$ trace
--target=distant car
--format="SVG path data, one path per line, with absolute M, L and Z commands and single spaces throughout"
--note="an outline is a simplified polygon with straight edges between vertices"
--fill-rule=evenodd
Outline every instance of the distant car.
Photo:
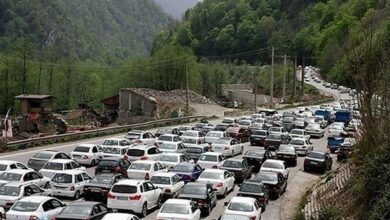
M 251 122 L 253 123 L 249 126 L 248 127 L 249 132 L 251 135 L 257 130 L 262 130 L 263 128 L 263 124 L 261 123 Z
M 224 213 L 227 214 L 239 214 L 251 217 L 251 219 L 256 220 L 261 220 L 261 214 L 263 210 L 262 210 L 261 206 L 257 200 L 253 198 L 249 197 L 241 197 L 238 196 L 231 198 L 229 202 L 225 202 L 226 208 Z
M 163 152 L 171 152 L 180 153 L 184 153 L 184 152 L 186 148 L 183 143 L 177 142 L 165 142 L 159 145 L 159 150 Z
M 231 128 L 231 125 L 226 123 L 219 123 L 221 124 L 217 124 L 214 128 L 214 131 L 221 131 L 225 132 L 230 126 Z
M 230 128 L 226 129 L 226 133 L 232 138 L 239 140 L 241 142 L 248 142 L 250 134 L 248 129 L 237 127 L 228 127 Z
M 323 130 L 319 124 L 309 124 L 305 129 L 308 135 L 309 133 L 310 137 L 315 137 L 319 138 L 324 137 L 325 132 L 324 128 Z
M 203 138 L 204 136 L 202 132 L 200 131 L 192 130 L 188 130 L 190 131 L 184 131 L 181 136 L 182 138 L 186 137 L 193 138 Z
M 124 159 L 115 157 L 110 157 L 112 158 L 105 158 L 101 160 L 95 169 L 95 175 L 102 173 L 112 173 L 121 174 L 126 177 L 127 177 L 127 170 L 131 163 L 128 161 Z
M 86 220 L 93 219 L 102 219 L 109 211 L 106 205 L 103 204 L 99 202 L 87 201 L 75 201 L 68 204 L 56 218 L 55 216 L 55 220 L 70 220 L 75 219 L 73 220 L 80 219 Z
M 161 156 L 162 152 L 158 147 L 151 145 L 139 145 L 132 148 L 128 149 L 126 155 L 127 155 L 127 159 L 132 162 L 132 161 L 141 160 L 152 160 L 156 161 L 159 160 L 160 156 Z
M 12 220 L 33 219 L 29 217 L 34 216 L 33 220 L 34 219 L 55 219 L 63 209 L 67 205 L 56 198 L 45 196 L 28 196 L 30 197 L 25 197 L 14 203 L 14 204 L 6 214 L 6 220 Z M 46 208 L 50 206 L 50 209 Z
M 248 129 L 249 127 L 252 123 L 251 119 L 247 119 L 245 120 L 240 120 L 239 123 L 239 127 L 241 128 Z
M 209 131 L 205 137 L 205 141 L 210 144 L 214 142 L 215 140 L 220 138 L 224 138 L 228 137 L 227 133 L 222 131 L 210 131 L 210 133 Z
M 209 132 L 214 130 L 214 126 L 205 126 L 201 128 L 201 131 L 204 136 L 206 136 Z
M 0 174 L 6 171 L 17 169 L 20 169 L 27 170 L 32 168 L 29 168 L 25 165 L 24 164 L 17 161 L 5 160 L 0 160 Z
M 195 162 L 197 162 L 199 158 L 203 153 L 210 152 L 211 150 L 209 146 L 197 145 L 199 146 L 195 146 L 187 147 L 185 150 L 185 154 L 186 154 Z
M 246 181 L 242 183 L 238 191 L 237 196 L 246 197 L 250 197 L 254 198 L 258 201 L 261 206 L 263 211 L 265 210 L 267 205 L 268 205 L 269 199 L 269 193 L 268 189 L 262 182 L 251 180 L 246 180 Z
M 221 153 L 215 152 L 207 152 L 203 154 L 202 154 L 197 162 L 198 165 L 203 168 L 206 169 L 210 168 L 217 169 L 221 167 L 224 161 L 225 160 L 226 160 L 225 156 Z
M 271 109 L 262 109 L 257 112 L 260 114 L 264 114 L 266 116 L 272 116 L 276 114 L 278 114 L 277 110 Z
M 91 178 L 85 171 L 75 170 L 66 170 L 68 171 L 63 171 L 60 173 L 55 174 L 53 178 L 51 179 L 50 184 L 53 197 L 54 196 L 59 196 L 70 197 L 76 199 L 76 200 L 80 198 L 84 191 L 84 187 L 91 179 Z
M 333 162 L 332 158 L 330 157 L 329 153 L 318 152 L 316 151 L 312 151 L 305 157 L 304 164 L 304 170 L 307 171 L 311 169 L 319 169 L 323 172 L 325 173 L 327 170 L 331 170 L 331 169 Z
M 168 169 L 168 170 L 175 166 L 175 165 L 179 163 L 186 162 L 192 163 L 194 162 L 190 157 L 185 154 L 181 153 L 163 153 L 159 159 L 158 162 L 160 162 L 160 164 Z
M 265 161 L 260 169 L 260 172 L 268 171 L 272 172 L 281 173 L 285 179 L 288 179 L 289 175 L 289 169 L 284 161 L 271 159 L 269 159 Z
M 130 141 L 124 138 L 111 138 L 104 140 L 100 146 L 101 147 L 104 149 L 108 147 L 125 147 L 129 148 L 132 144 L 133 145 Z
M 140 220 L 136 215 L 123 213 L 109 213 L 105 215 L 102 219 L 103 220 Z
M 156 136 L 157 138 L 162 135 L 165 134 L 172 134 L 180 136 L 182 133 L 179 129 L 175 128 L 159 128 L 155 134 L 155 138 Z
M 153 145 L 155 142 L 155 138 L 153 134 L 149 132 L 134 130 L 132 130 L 126 134 L 124 138 L 128 139 L 132 144 L 138 144 Z
M 283 176 L 283 174 L 275 172 L 270 172 L 260 171 L 256 176 L 254 180 L 257 181 L 261 182 L 268 187 L 269 191 L 270 194 L 277 197 L 278 198 L 286 191 L 287 185 L 287 181 Z
M 173 134 L 163 134 L 159 136 L 156 141 L 157 145 L 159 145 L 166 142 L 170 143 L 175 142 L 181 142 L 182 140 L 179 135 Z
M 265 147 L 263 147 L 267 150 L 277 150 L 280 145 L 282 144 L 286 144 L 289 142 L 288 137 L 283 134 L 277 133 L 272 133 L 274 134 L 269 134 L 265 140 Z
M 196 181 L 204 169 L 198 165 L 197 164 L 189 163 L 185 163 L 179 163 L 174 166 L 170 171 L 171 172 L 176 173 L 185 183 L 192 182 Z
M 234 175 L 236 181 L 239 180 L 243 181 L 251 177 L 251 171 L 252 167 L 248 165 L 247 161 L 244 159 L 240 159 L 230 158 L 232 159 L 228 159 L 223 163 L 221 168 L 219 169 L 231 171 L 230 172 Z
M 295 148 L 298 155 L 307 155 L 311 150 L 312 152 L 314 148 L 312 144 L 309 140 L 302 138 L 293 138 L 289 143 L 288 145 L 293 147 Z
M 244 155 L 243 154 L 243 159 L 245 159 L 254 172 L 258 172 L 260 168 L 264 161 L 268 159 L 272 159 L 273 157 L 270 151 L 266 150 L 259 150 L 255 149 L 257 150 L 250 150 L 246 151 Z
M 264 146 L 265 144 L 265 139 L 266 139 L 268 135 L 268 131 L 264 130 L 257 130 L 253 132 L 250 137 L 250 144 L 253 146 L 257 145 Z
M 229 171 L 217 169 L 205 169 L 199 177 L 196 182 L 201 183 L 208 183 L 212 184 L 213 189 L 216 191 L 217 195 L 223 196 L 225 198 L 229 192 L 234 190 L 234 183 L 235 179 L 233 175 Z
M 329 137 L 341 137 L 344 132 L 344 126 L 343 124 L 334 122 L 335 123 L 332 123 L 329 127 Z
M 160 188 L 162 189 L 163 197 L 164 199 L 171 198 L 175 198 L 179 195 L 183 188 L 185 184 L 180 178 L 177 174 L 173 173 L 157 172 L 158 173 L 154 173 L 150 179 L 150 180 L 155 186 Z
M 30 183 L 32 183 L 40 187 L 48 189 L 49 185 L 50 178 L 45 177 L 43 176 L 39 173 L 33 170 L 31 170 L 13 169 L 15 170 L 12 170 L 6 171 L 1 174 L 0 175 L 0 184 L 3 184 L 11 182 Z
M 222 121 L 223 124 L 233 125 L 238 124 L 238 120 L 237 119 L 229 118 L 224 118 Z
M 113 185 L 121 180 L 123 180 L 123 176 L 121 174 L 107 173 L 102 173 L 94 176 L 88 183 L 84 184 L 84 197 L 86 201 L 100 201 L 106 203 L 107 201 L 107 196 L 109 191 Z
M 157 215 L 157 219 L 178 219 L 199 220 L 201 215 L 200 211 L 197 207 L 193 202 L 189 200 L 175 199 L 170 199 L 164 203 L 160 209 Z
M 328 122 L 329 121 L 325 120 L 324 116 L 320 115 L 316 115 L 315 118 L 315 123 L 318 123 L 322 129 L 326 128 L 328 126 Z
M 75 161 L 71 159 L 53 159 L 55 160 L 48 161 L 39 172 L 40 173 L 44 176 L 50 178 L 52 178 L 56 173 L 60 173 L 65 170 L 77 170 L 86 171 L 86 168 L 82 166 L 81 166 Z
M 91 144 L 81 144 L 77 146 L 76 146 L 70 154 L 70 155 L 77 163 L 85 165 L 95 166 L 103 157 L 103 149 L 99 146 Z
M 156 207 L 161 207 L 162 203 L 162 190 L 154 185 L 149 181 L 129 180 L 124 180 L 115 184 L 111 189 L 107 197 L 108 198 L 107 203 L 108 208 L 115 210 L 124 210 L 133 212 L 139 214 L 144 218 L 147 214 L 148 210 L 150 210 Z
M 193 126 L 189 125 L 185 125 L 181 126 L 177 129 L 181 132 L 182 132 L 190 130 L 195 130 L 197 129 Z
M 212 144 L 212 151 L 221 153 L 225 156 L 228 157 L 232 157 L 236 155 L 244 153 L 243 152 L 244 148 L 243 144 L 236 139 L 232 138 L 222 138 L 215 140 Z
M 329 87 L 332 89 L 337 89 L 338 87 L 338 85 L 337 84 L 333 84 Z
M 120 158 L 127 159 L 127 157 L 126 153 L 129 148 L 129 146 L 106 146 L 103 151 L 103 158 L 112 157 L 116 157 Z
M 47 161 L 55 159 L 71 159 L 71 158 L 68 154 L 61 152 L 49 150 L 45 150 L 37 153 L 28 160 L 27 166 L 30 168 L 34 169 L 35 171 L 39 171 L 45 165 Z
M 305 120 L 303 119 L 305 118 L 296 118 L 293 123 L 294 127 L 294 128 L 298 128 L 303 129 L 305 128 L 307 124 Z
M 217 205 L 217 197 L 215 192 L 212 187 L 212 185 L 204 183 L 189 183 L 184 186 L 184 187 L 182 191 L 177 198 L 182 199 L 186 199 L 192 201 L 194 201 L 200 209 L 202 214 L 206 216 L 210 214 L 211 210 Z
M 155 174 L 157 172 L 162 172 L 160 171 L 166 172 L 167 170 L 162 164 L 156 161 L 144 160 L 140 160 L 138 161 L 134 161 L 130 166 L 127 171 L 127 176 L 129 179 L 140 180 L 149 180 L 151 176 Z
M 207 144 L 204 138 L 195 138 L 185 137 L 182 139 L 182 143 L 185 148 L 191 147 L 194 146 L 208 146 L 208 142 Z
M 297 161 L 298 155 L 296 151 L 295 147 L 287 145 L 281 145 L 276 152 L 276 158 L 279 160 L 287 161 L 285 162 L 291 164 L 294 166 L 298 165 L 297 164 Z
M 268 134 L 282 134 L 286 136 L 288 135 L 288 133 L 284 127 L 270 127 L 268 130 Z
M 308 135 L 305 129 L 294 129 L 290 131 L 289 137 L 290 139 L 297 138 L 304 138 L 308 140 L 310 139 L 310 135 Z

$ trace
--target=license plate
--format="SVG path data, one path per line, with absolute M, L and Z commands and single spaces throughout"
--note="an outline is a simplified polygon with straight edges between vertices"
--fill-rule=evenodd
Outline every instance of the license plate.
M 101 190 L 97 188 L 93 189 L 90 190 L 93 192 L 100 192 Z
M 262 140 L 259 138 L 254 138 L 254 140 Z
M 118 196 L 117 199 L 120 200 L 128 200 L 128 197 Z
M 310 164 L 317 165 L 317 162 L 315 162 L 311 161 Z

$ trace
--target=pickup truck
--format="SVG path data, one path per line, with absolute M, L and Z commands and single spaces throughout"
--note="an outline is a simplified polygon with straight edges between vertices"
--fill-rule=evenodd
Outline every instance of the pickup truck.
M 347 125 L 351 120 L 351 113 L 349 111 L 345 110 L 338 110 L 340 111 L 336 111 L 335 117 L 335 121 L 338 122 L 342 122 Z
M 344 138 L 336 137 L 328 137 L 328 140 L 327 147 L 331 152 L 332 153 L 333 153 L 340 148 L 341 144 L 344 142 Z

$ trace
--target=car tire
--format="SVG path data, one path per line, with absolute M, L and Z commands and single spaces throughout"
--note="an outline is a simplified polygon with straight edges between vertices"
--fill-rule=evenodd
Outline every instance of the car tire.
M 245 147 L 241 147 L 240 154 L 243 154 L 244 148 Z
M 80 199 L 80 191 L 77 190 L 75 193 L 74 198 L 76 200 Z
M 91 162 L 90 166 L 93 167 L 96 165 L 96 161 L 93 159 Z
M 141 213 L 141 217 L 143 218 L 146 217 L 148 209 L 147 211 L 147 203 L 145 202 L 142 207 Z
M 156 203 L 157 208 L 161 208 L 163 201 L 163 199 L 161 195 L 160 195 L 157 201 L 157 205 Z
M 205 209 L 204 214 L 204 216 L 209 216 L 211 212 L 212 208 L 211 203 L 208 203 L 208 207 L 209 208 Z

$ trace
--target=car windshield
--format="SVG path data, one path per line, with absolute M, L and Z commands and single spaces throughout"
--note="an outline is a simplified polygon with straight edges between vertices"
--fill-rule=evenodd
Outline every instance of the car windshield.
M 127 151 L 127 155 L 132 156 L 139 157 L 144 155 L 145 153 L 146 152 L 142 149 L 130 149 Z
M 125 138 L 130 140 L 139 139 L 141 138 L 141 134 L 135 133 L 127 133 L 125 137 Z
M 181 204 L 175 204 L 168 203 L 164 204 L 160 211 L 160 213 L 167 213 L 182 214 L 186 215 L 189 214 L 189 207 L 187 205 Z
M 48 160 L 51 159 L 51 158 L 53 154 L 43 153 L 38 153 L 34 155 L 33 158 L 42 159 Z
M 105 140 L 103 143 L 103 145 L 108 146 L 118 146 L 119 144 L 120 143 L 116 140 Z
M 214 144 L 218 144 L 229 145 L 230 143 L 230 139 L 217 139 L 212 143 Z
M 89 215 L 90 207 L 86 206 L 82 206 L 84 205 L 77 203 L 79 204 L 71 205 L 70 205 L 64 208 L 64 209 L 61 213 L 61 214 L 66 215 L 78 215 L 87 216 Z
M 224 162 L 223 167 L 238 168 L 242 168 L 243 166 L 242 167 L 242 162 L 240 161 L 228 160 Z
M 125 185 L 114 185 L 111 190 L 111 191 L 115 193 L 119 193 L 132 194 L 137 192 L 137 186 Z
M 234 120 L 232 119 L 224 119 L 223 118 L 222 123 L 229 124 L 235 123 L 234 122 Z
M 191 186 L 185 185 L 187 186 L 184 186 L 182 193 L 185 194 L 187 194 L 202 195 L 206 194 L 206 189 L 207 191 L 206 187 L 200 186 Z
M 202 148 L 196 147 L 187 147 L 186 152 L 189 153 L 196 153 L 200 154 L 204 152 L 203 151 Z
M 197 132 L 187 131 L 185 132 L 183 132 L 182 136 L 195 137 L 199 136 L 198 135 L 198 133 Z
M 303 135 L 303 131 L 299 130 L 292 130 L 290 133 L 290 134 Z
M 89 152 L 90 148 L 88 147 L 82 146 L 78 146 L 72 151 L 77 152 Z
M 99 167 L 110 166 L 108 167 L 113 167 L 118 166 L 119 162 L 115 160 L 101 160 L 98 165 Z
M 192 165 L 183 165 L 177 164 L 179 165 L 174 166 L 172 170 L 178 172 L 192 172 L 194 168 L 193 167 Z
M 267 136 L 267 139 L 272 140 L 280 140 L 281 138 L 281 136 L 277 134 L 271 134 Z
M 93 177 L 90 181 L 90 183 L 106 184 L 111 184 L 112 178 L 113 177 L 109 176 L 103 175 L 105 176 L 99 175 L 97 175 Z
M 305 144 L 303 140 L 296 139 L 292 139 L 290 142 L 291 145 L 304 145 Z
M 161 149 L 170 150 L 176 150 L 177 146 L 176 144 L 172 143 L 163 143 L 159 145 L 160 150 Z
M 161 155 L 160 159 L 159 159 L 160 161 L 169 162 L 178 162 L 179 159 L 178 156 L 174 155 Z
M 188 144 L 197 144 L 197 139 L 191 138 L 184 138 L 182 142 Z
M 212 179 L 222 179 L 222 175 L 221 173 L 209 172 L 203 172 L 200 176 L 199 178 Z
M 262 167 L 267 168 L 282 169 L 283 167 L 284 166 L 280 163 L 272 161 L 266 161 L 262 166 Z
M 253 205 L 247 203 L 231 202 L 230 204 L 229 202 L 228 209 L 230 210 L 237 211 L 248 212 L 252 212 L 253 210 Z
M 291 146 L 285 146 L 281 145 L 278 149 L 278 151 L 289 152 L 295 152 L 295 148 Z
M 263 193 L 262 188 L 259 184 L 243 183 L 240 188 L 239 191 L 244 192 L 261 193 Z
M 222 137 L 222 134 L 224 133 L 220 132 L 210 132 L 205 136 L 208 137 Z
M 202 155 L 199 159 L 200 161 L 204 161 L 217 162 L 218 160 L 217 161 L 217 156 L 211 155 Z
M 277 181 L 277 175 L 274 173 L 264 173 L 260 172 L 255 178 L 257 180 L 264 181 L 268 181 L 272 182 Z
M 170 185 L 170 177 L 160 176 L 151 176 L 153 177 L 149 180 L 154 184 L 159 184 L 166 185 Z
M 158 129 L 157 133 L 162 134 L 167 134 L 172 133 L 172 129 L 165 128 L 162 128 Z
M 52 179 L 53 182 L 60 183 L 72 183 L 72 175 L 68 174 L 59 173 L 55 175 Z
M 316 152 L 309 152 L 308 156 L 306 157 L 318 159 L 323 159 L 325 158 L 325 154 Z
M 308 129 L 320 129 L 320 126 L 315 124 L 311 124 L 306 127 Z
M 264 156 L 264 152 L 266 151 L 247 151 L 245 154 L 245 156 L 256 157 L 263 158 Z
M 173 137 L 172 136 L 162 135 L 163 136 L 159 136 L 158 139 L 160 141 L 172 141 L 173 139 Z
M 43 168 L 43 169 L 54 170 L 63 170 L 63 164 L 61 163 L 53 162 L 50 162 L 46 163 L 44 167 Z
M 20 187 L 8 186 L 0 186 L 0 195 L 5 196 L 19 196 L 20 192 Z
M 239 125 L 249 125 L 252 123 L 249 121 L 243 120 L 245 121 L 241 121 L 240 120 Z
M 134 170 L 143 170 L 145 171 L 150 170 L 151 166 L 151 164 L 143 163 L 132 163 L 129 168 L 129 169 Z
M 269 129 L 271 130 L 270 131 L 276 132 L 280 132 L 281 131 L 280 128 L 273 127 Z
M 265 136 L 267 135 L 267 132 L 265 131 L 256 131 L 252 134 L 254 135 Z
M 36 210 L 37 210 L 40 205 L 40 203 L 36 203 L 28 201 L 18 201 L 13 205 L 11 209 L 15 211 L 24 212 L 32 212 Z
M 107 147 L 105 148 L 103 153 L 112 154 L 120 154 L 120 148 L 114 147 Z
M 1 164 L 0 165 L 0 171 L 5 171 L 7 167 L 7 165 Z

